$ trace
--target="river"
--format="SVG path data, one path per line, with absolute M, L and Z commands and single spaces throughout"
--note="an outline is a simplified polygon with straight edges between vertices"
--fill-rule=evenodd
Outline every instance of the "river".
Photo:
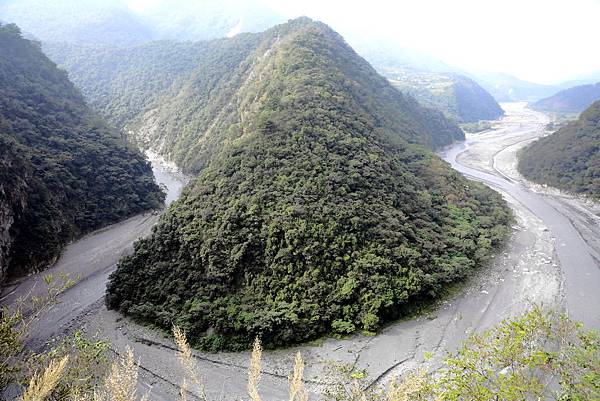
M 598 205 L 580 198 L 526 182 L 516 171 L 516 154 L 518 150 L 539 136 L 548 121 L 547 115 L 527 109 L 524 104 L 507 104 L 503 107 L 508 111 L 507 120 L 515 122 L 509 129 L 494 131 L 481 135 L 470 135 L 465 142 L 457 145 L 443 153 L 443 157 L 457 170 L 469 177 L 485 183 L 509 195 L 538 218 L 543 221 L 556 241 L 555 251 L 562 271 L 566 311 L 571 318 L 584 323 L 587 327 L 600 329 L 600 222 Z M 477 157 L 486 154 L 488 157 Z

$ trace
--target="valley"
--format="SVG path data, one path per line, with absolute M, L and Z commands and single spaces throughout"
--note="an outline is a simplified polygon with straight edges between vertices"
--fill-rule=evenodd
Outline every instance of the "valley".
M 265 351 L 261 392 L 265 400 L 287 398 L 289 372 L 296 352 L 300 351 L 305 359 L 307 385 L 311 393 L 318 393 L 328 380 L 324 373 L 329 361 L 334 360 L 368 370 L 370 379 L 375 384 L 423 363 L 435 369 L 447 350 L 452 350 L 473 331 L 489 328 L 503 318 L 519 314 L 535 303 L 555 308 L 565 306 L 571 317 L 595 328 L 600 328 L 600 316 L 595 308 L 600 302 L 600 295 L 594 289 L 600 281 L 600 270 L 597 265 L 600 236 L 596 205 L 524 182 L 515 170 L 517 150 L 543 133 L 548 118 L 543 114 L 526 109 L 523 104 L 503 104 L 506 114 L 495 130 L 476 135 L 467 135 L 467 140 L 440 152 L 453 167 L 468 177 L 481 181 L 502 193 L 515 213 L 512 236 L 506 246 L 483 268 L 425 315 L 388 325 L 375 336 L 355 335 L 342 339 L 328 338 L 317 344 L 296 346 L 275 351 Z M 106 310 L 103 299 L 107 279 L 121 255 L 130 252 L 135 239 L 149 234 L 158 217 L 147 213 L 95 232 L 68 246 L 58 263 L 44 273 L 27 277 L 4 288 L 4 303 L 34 293 L 43 288 L 43 275 L 63 271 L 79 276 L 79 281 L 61 296 L 61 301 L 33 327 L 28 343 L 37 349 L 54 337 L 80 327 L 87 336 L 109 339 L 113 352 L 123 353 L 127 346 L 132 346 L 141 365 L 140 380 L 144 388 L 151 388 L 152 400 L 171 400 L 177 397 L 182 372 L 172 342 L 160 333 L 133 323 L 116 312 Z M 245 395 L 249 352 L 207 353 L 195 352 L 206 386 L 208 399 L 231 399 Z M 175 198 L 181 187 L 181 176 L 154 159 L 153 168 L 157 180 L 168 187 L 167 202 Z M 425 352 L 433 352 L 433 358 L 424 363 Z

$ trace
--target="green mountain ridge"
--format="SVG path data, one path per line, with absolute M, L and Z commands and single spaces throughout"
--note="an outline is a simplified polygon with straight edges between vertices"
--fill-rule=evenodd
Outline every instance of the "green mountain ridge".
M 3 55 L 0 59 L 0 196 L 2 203 L 0 210 L 0 280 L 8 274 L 17 275 L 44 268 L 57 258 L 66 243 L 84 233 L 143 211 L 161 206 L 164 195 L 154 182 L 150 165 L 140 153 L 124 142 L 116 132 L 110 130 L 87 106 L 82 97 L 63 72 L 40 51 L 39 44 L 22 38 L 19 29 L 13 25 L 0 26 L 0 49 Z
M 530 105 L 530 107 L 536 110 L 553 112 L 570 113 L 578 113 L 583 111 L 588 108 L 591 104 L 600 99 L 600 82 L 595 84 L 581 85 L 563 90 L 547 98 L 542 99 Z
M 474 81 L 467 77 L 461 75 L 449 73 L 425 72 L 406 70 L 394 68 L 384 69 L 379 69 L 383 75 L 389 78 L 391 83 L 400 90 L 408 93 L 416 98 L 419 102 L 428 107 L 443 111 L 447 117 L 460 123 L 476 122 L 482 120 L 494 120 L 499 118 L 505 113 L 492 96 Z
M 597 199 L 600 198 L 600 101 L 597 101 L 582 113 L 578 120 L 570 123 L 549 136 L 539 139 L 521 151 L 519 156 L 518 169 L 526 178 L 539 183 L 556 187 L 570 192 L 581 193 Z
M 493 97 L 475 81 L 465 75 L 466 73 L 435 58 L 410 49 L 404 49 L 384 38 L 354 38 L 351 42 L 358 52 L 376 68 L 379 73 L 388 78 L 393 85 L 402 91 L 410 94 L 425 106 L 442 111 L 448 118 L 460 123 L 476 122 L 482 120 L 492 120 L 501 117 L 504 112 Z
M 223 132 L 222 149 L 213 151 L 200 172 L 161 219 L 149 238 L 138 241 L 133 254 L 121 260 L 107 287 L 107 305 L 135 319 L 167 329 L 177 323 L 196 346 L 214 350 L 247 348 L 258 335 L 268 347 L 308 340 L 330 332 L 344 334 L 360 330 L 375 330 L 398 314 L 402 306 L 422 296 L 434 296 L 447 283 L 470 273 L 506 235 L 510 214 L 500 195 L 482 185 L 466 180 L 425 147 L 452 142 L 458 132 L 440 114 L 421 107 L 413 99 L 398 92 L 326 25 L 302 18 L 267 31 L 241 64 L 233 63 L 234 73 L 215 81 L 204 67 L 158 102 L 174 99 L 166 115 L 185 105 L 194 113 L 180 112 L 176 119 L 184 121 L 190 116 L 217 112 L 218 118 L 209 120 L 214 133 Z M 202 136 L 190 142 L 177 138 L 190 149 L 182 165 L 197 166 L 197 155 L 211 146 L 193 147 Z M 434 135 L 433 128 L 442 128 L 441 136 Z M 224 105 L 215 105 L 214 99 L 224 99 Z
M 85 47 L 48 44 L 45 48 L 54 60 L 65 68 L 95 108 L 119 127 L 123 127 L 129 136 L 144 148 L 153 149 L 182 168 L 184 172 L 195 173 L 204 167 L 212 156 L 216 155 L 223 144 L 240 136 L 249 128 L 246 123 L 255 112 L 257 101 L 263 99 L 261 76 L 270 74 L 272 58 L 266 56 L 290 27 L 299 22 L 292 21 L 259 34 L 240 34 L 233 38 L 201 42 L 156 42 L 131 48 Z M 437 148 L 464 138 L 463 132 L 439 113 L 422 107 L 411 97 L 404 95 L 390 86 L 383 77 L 378 76 L 369 64 L 361 58 L 361 68 L 355 71 L 382 91 L 371 107 L 380 109 L 383 118 L 393 121 L 402 121 L 403 129 L 411 141 Z M 400 104 L 404 113 L 399 116 L 390 116 L 390 104 Z

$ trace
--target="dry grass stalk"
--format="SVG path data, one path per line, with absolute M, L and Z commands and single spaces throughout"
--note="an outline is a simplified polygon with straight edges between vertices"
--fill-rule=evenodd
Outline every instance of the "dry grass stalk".
M 125 355 L 114 362 L 112 365 L 110 373 L 104 383 L 103 387 L 100 391 L 95 393 L 94 398 L 95 401 L 133 401 L 137 399 L 136 397 L 138 376 L 138 365 L 135 361 L 132 349 L 128 347 Z M 148 395 L 141 396 L 141 401 L 148 400 Z
M 421 399 L 420 396 L 427 384 L 427 379 L 426 374 L 423 370 L 418 370 L 407 374 L 400 382 L 395 377 L 390 383 L 386 395 L 386 401 L 411 401 Z
M 293 372 L 290 383 L 290 388 L 289 401 L 307 401 L 308 397 L 302 381 L 303 377 L 304 370 L 305 364 L 299 351 L 295 357 L 295 362 Z
M 34 375 L 31 380 L 29 386 L 22 396 L 22 401 L 43 401 L 54 390 L 58 383 L 67 364 L 69 358 L 66 356 L 59 361 L 52 360 L 41 376 Z
M 177 326 L 173 326 L 173 333 L 176 344 L 180 351 L 179 359 L 188 377 L 198 388 L 199 396 L 202 400 L 206 400 L 204 384 L 199 373 L 199 370 L 192 355 L 191 348 L 187 340 L 185 333 Z M 182 385 L 182 389 L 185 384 L 185 392 L 187 392 L 187 384 L 184 379 Z
M 187 393 L 188 389 L 187 386 L 187 382 L 184 377 L 180 389 L 180 401 L 187 401 Z
M 252 401 L 261 401 L 260 395 L 258 391 L 258 386 L 260 379 L 261 370 L 262 348 L 260 341 L 257 337 L 254 342 L 252 354 L 248 374 L 248 393 Z
M 367 396 L 361 385 L 358 380 L 353 380 L 350 390 L 351 398 L 352 400 L 361 401 L 367 401 Z

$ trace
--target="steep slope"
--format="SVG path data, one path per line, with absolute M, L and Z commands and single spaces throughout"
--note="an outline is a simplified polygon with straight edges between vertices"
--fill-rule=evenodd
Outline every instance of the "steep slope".
M 178 164 L 186 172 L 197 173 L 221 148 L 224 143 L 234 140 L 243 134 L 260 104 L 265 103 L 263 77 L 269 75 L 276 60 L 271 53 L 282 36 L 295 26 L 309 20 L 299 19 L 258 34 L 242 34 L 230 39 L 193 43 L 158 42 L 129 49 L 107 49 L 103 52 L 88 48 L 58 46 L 48 47 L 55 60 L 65 67 L 93 104 L 126 130 L 128 135 L 143 147 L 152 149 Z M 388 120 L 412 142 L 417 142 L 432 147 L 439 147 L 464 138 L 462 132 L 439 113 L 422 108 L 412 97 L 402 95 L 375 73 L 371 66 L 346 47 L 345 57 L 351 59 L 351 63 L 342 69 L 348 77 L 348 93 L 355 97 L 362 97 L 378 118 Z M 368 93 L 360 87 L 351 85 L 352 80 L 365 82 L 369 87 Z M 399 110 L 404 111 L 399 115 L 391 115 Z M 373 95 L 372 91 L 379 91 L 378 97 Z
M 44 51 L 58 64 L 67 70 L 71 79 L 79 87 L 91 106 L 118 128 L 122 128 L 139 115 L 178 80 L 184 79 L 196 68 L 203 64 L 208 64 L 207 69 L 229 68 L 229 63 L 217 64 L 229 57 L 234 58 L 233 64 L 245 57 L 254 43 L 245 44 L 245 40 L 255 38 L 248 35 L 241 35 L 234 40 L 219 40 L 203 42 L 185 42 L 161 41 L 130 47 L 98 46 L 84 46 L 68 44 L 44 43 Z M 222 56 L 216 60 L 221 52 Z
M 447 73 L 421 72 L 408 69 L 383 68 L 379 70 L 383 75 L 389 78 L 391 83 L 401 91 L 405 91 L 415 97 L 423 105 L 440 110 L 449 118 L 460 123 L 475 122 L 482 120 L 493 120 L 501 117 L 504 113 L 502 109 L 491 95 L 471 79 L 461 75 Z
M 7 0 L 0 3 L 0 18 L 18 25 L 25 31 L 34 35 L 38 40 L 53 42 L 62 42 L 84 44 L 107 44 L 118 43 L 123 45 L 141 43 L 152 39 L 155 35 L 146 24 L 128 8 L 124 1 L 118 0 L 73 0 Z
M 7 270 L 13 275 L 43 268 L 55 259 L 68 241 L 81 234 L 148 209 L 159 207 L 164 196 L 153 180 L 151 168 L 142 155 L 125 144 L 116 133 L 109 130 L 86 106 L 81 95 L 68 80 L 65 74 L 41 53 L 38 44 L 22 38 L 19 29 L 13 25 L 0 26 L 0 110 L 0 248 L 0 280 Z
M 277 28 L 251 59 L 239 67 L 239 72 L 251 70 L 240 79 L 247 91 L 236 90 L 219 109 L 228 116 L 217 119 L 218 131 L 229 133 L 224 145 L 162 218 L 150 238 L 137 242 L 134 254 L 122 260 L 107 287 L 107 305 L 135 318 L 167 329 L 178 323 L 197 346 L 214 349 L 234 349 L 248 347 L 256 335 L 270 346 L 306 340 L 328 332 L 349 333 L 358 330 L 374 330 L 399 314 L 402 306 L 420 296 L 434 296 L 445 284 L 473 271 L 505 235 L 510 214 L 498 193 L 466 180 L 423 146 L 409 143 L 433 141 L 425 121 L 436 116 L 400 94 L 349 48 L 341 37 L 322 24 L 302 18 Z M 206 108 L 190 104 L 199 113 Z M 193 141 L 189 146 L 197 154 Z
M 600 199 L 600 101 L 596 101 L 593 105 L 583 112 L 578 120 L 567 125 L 551 135 L 540 139 L 530 145 L 521 152 L 518 165 L 519 170 L 524 176 L 533 181 L 557 187 L 567 191 L 585 194 Z
M 539 100 L 531 105 L 532 108 L 542 111 L 573 113 L 578 113 L 588 108 L 591 104 L 600 99 L 600 82 L 595 84 L 577 86 L 563 90 L 547 98 Z

